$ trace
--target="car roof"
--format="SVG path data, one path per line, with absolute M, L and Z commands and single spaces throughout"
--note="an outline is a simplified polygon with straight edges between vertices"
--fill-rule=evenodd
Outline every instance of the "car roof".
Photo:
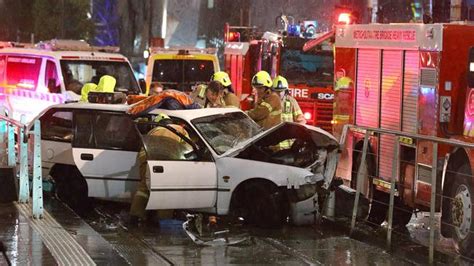
M 190 121 L 196 118 L 204 117 L 214 115 L 236 112 L 242 112 L 240 109 L 236 108 L 204 108 L 200 109 L 196 109 L 178 110 L 156 109 L 148 113 L 153 114 L 165 113 L 169 116 L 178 117 L 188 121 Z
M 78 59 L 91 60 L 109 60 L 113 61 L 113 58 L 120 58 L 121 60 L 128 61 L 123 55 L 116 53 L 110 53 L 91 51 L 54 51 L 41 49 L 29 48 L 4 48 L 0 50 L 0 54 L 12 54 L 19 55 L 42 56 L 48 56 L 53 57 L 59 59 L 64 56 L 71 56 L 86 57 L 84 58 L 80 58 Z
M 107 104 L 91 103 L 75 102 L 73 103 L 67 103 L 55 105 L 51 106 L 49 109 L 57 108 L 63 109 L 61 108 L 68 109 L 79 109 L 94 110 L 115 111 L 123 112 L 127 111 L 130 107 L 130 105 L 124 104 Z
M 243 112 L 237 108 L 204 108 L 202 109 L 197 109 L 175 110 L 159 109 L 155 109 L 149 112 L 151 114 L 155 114 L 164 113 L 170 116 L 182 118 L 183 119 L 189 121 L 196 118 L 227 113 L 236 112 Z M 132 105 L 122 104 L 107 104 L 89 103 L 76 102 L 72 103 L 68 103 L 55 105 L 50 107 L 49 109 L 56 108 L 56 109 L 60 108 L 69 109 L 100 110 L 105 111 L 126 112 Z

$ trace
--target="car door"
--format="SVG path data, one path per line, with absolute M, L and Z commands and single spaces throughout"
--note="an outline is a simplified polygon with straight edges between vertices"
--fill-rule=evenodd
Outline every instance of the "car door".
M 89 197 L 114 198 L 129 198 L 135 190 L 137 185 L 140 180 L 137 163 L 137 154 L 141 145 L 139 134 L 129 116 L 124 113 L 116 112 L 80 110 L 75 112 L 74 118 L 75 122 L 75 134 L 73 142 L 73 156 L 77 167 L 88 183 Z
M 214 207 L 216 205 L 217 187 L 217 174 L 216 165 L 213 160 L 210 152 L 193 129 L 183 121 L 175 122 L 173 129 L 179 123 L 183 128 L 188 141 L 187 142 L 175 132 L 171 132 L 168 128 L 160 127 L 154 128 L 163 131 L 167 137 L 149 132 L 143 139 L 147 155 L 148 170 L 149 176 L 150 197 L 146 209 L 190 209 Z

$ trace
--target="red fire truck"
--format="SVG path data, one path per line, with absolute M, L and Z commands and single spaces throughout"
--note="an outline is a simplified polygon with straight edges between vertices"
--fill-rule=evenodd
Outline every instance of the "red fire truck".
M 261 70 L 265 70 L 273 76 L 281 75 L 288 79 L 291 94 L 296 98 L 309 124 L 320 127 L 328 131 L 332 131 L 332 104 L 334 95 L 333 88 L 333 54 L 332 45 L 327 38 L 303 51 L 303 48 L 308 39 L 290 36 L 282 37 L 278 34 L 267 32 L 263 34 L 257 33 L 254 27 L 232 27 L 225 25 L 225 46 L 224 55 L 225 59 L 224 68 L 229 74 L 237 94 L 242 98 L 252 94 L 251 79 L 255 73 Z M 242 108 L 251 108 L 248 104 Z
M 474 45 L 474 26 L 462 24 L 375 24 L 371 25 L 346 25 L 336 27 L 335 55 L 335 93 L 333 130 L 336 137 L 341 136 L 343 124 L 351 124 L 367 127 L 387 129 L 417 134 L 474 142 L 474 133 L 471 124 L 474 120 L 474 88 L 474 55 L 470 58 L 471 62 L 468 76 L 466 66 L 469 56 L 469 48 Z M 437 193 L 443 195 L 442 200 L 436 200 L 436 209 L 442 212 L 441 232 L 446 237 L 453 238 L 460 253 L 473 257 L 474 252 L 474 224 L 471 220 L 474 215 L 472 191 L 474 191 L 472 175 L 474 168 L 474 151 L 440 144 L 438 152 L 438 173 Z M 405 226 L 410 220 L 413 210 L 428 211 L 430 206 L 431 174 L 433 155 L 433 142 L 422 141 L 400 136 L 400 162 L 396 170 L 398 174 L 396 184 L 397 190 L 393 223 Z M 383 134 L 372 134 L 370 138 L 366 169 L 369 182 L 362 193 L 373 199 L 368 217 L 369 221 L 380 224 L 386 217 L 387 206 L 381 207 L 380 202 L 387 202 L 396 136 Z M 346 148 L 342 154 L 337 173 L 354 187 L 361 158 L 362 144 L 365 132 L 352 131 L 348 133 Z M 469 90 L 466 82 L 470 77 Z

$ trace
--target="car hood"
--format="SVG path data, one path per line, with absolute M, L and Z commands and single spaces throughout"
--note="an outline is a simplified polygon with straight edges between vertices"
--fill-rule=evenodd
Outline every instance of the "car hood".
M 337 139 L 332 135 L 326 131 L 320 128 L 308 125 L 302 125 L 297 123 L 291 122 L 285 122 L 280 124 L 265 131 L 263 131 L 253 137 L 230 149 L 218 157 L 233 157 L 240 153 L 240 152 L 258 141 L 263 138 L 271 135 L 276 133 L 280 128 L 286 125 L 289 125 L 297 127 L 302 127 L 310 133 L 312 139 L 316 145 L 316 146 L 320 147 L 339 146 Z

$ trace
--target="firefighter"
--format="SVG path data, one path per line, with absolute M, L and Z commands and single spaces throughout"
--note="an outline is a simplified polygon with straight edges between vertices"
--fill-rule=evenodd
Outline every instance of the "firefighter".
M 229 76 L 226 72 L 222 71 L 218 71 L 213 74 L 211 78 L 211 81 L 216 81 L 220 82 L 224 89 L 224 98 L 226 102 L 230 106 L 234 106 L 238 108 L 240 108 L 240 101 L 238 97 L 235 94 L 234 89 L 233 91 L 231 80 Z
M 205 108 L 210 107 L 233 107 L 240 108 L 240 102 L 238 97 L 234 94 L 232 89 L 230 80 L 228 76 L 225 72 L 220 71 L 213 74 L 211 78 L 211 82 L 207 85 L 201 84 L 191 93 L 191 97 L 194 101 L 200 105 Z M 217 92 L 217 88 L 219 88 L 219 92 Z M 211 89 L 209 92 L 208 88 Z
M 135 225 L 140 221 L 146 220 L 146 207 L 150 194 L 149 188 L 147 184 L 146 176 L 147 168 L 147 154 L 153 155 L 153 159 L 160 160 L 183 160 L 184 149 L 193 149 L 179 136 L 165 127 L 159 126 L 150 131 L 147 135 L 150 136 L 150 140 L 147 144 L 147 150 L 146 152 L 143 146 L 137 155 L 137 160 L 139 168 L 140 181 L 137 186 L 137 189 L 132 199 L 130 210 L 130 224 Z M 154 122 L 164 125 L 168 125 L 184 136 L 188 136 L 186 130 L 181 126 L 176 124 L 172 124 L 172 120 L 165 114 L 158 114 L 154 120 Z
M 276 93 L 272 91 L 272 80 L 269 74 L 265 71 L 260 71 L 254 75 L 251 82 L 252 86 L 257 92 L 257 105 L 251 110 L 247 112 L 250 117 L 266 130 L 280 123 L 281 123 L 281 106 L 280 97 Z
M 195 91 L 191 94 L 191 98 L 197 103 L 204 108 L 232 107 L 236 107 L 234 99 L 235 95 L 231 93 L 226 93 L 224 88 L 220 82 L 216 81 L 212 81 L 207 85 L 202 84 L 198 86 Z
M 282 109 L 282 113 L 281 117 L 283 122 L 294 122 L 302 124 L 306 124 L 306 120 L 300 107 L 297 101 L 289 94 L 288 83 L 286 79 L 282 76 L 278 75 L 273 81 L 272 89 L 278 94 L 280 95 Z

